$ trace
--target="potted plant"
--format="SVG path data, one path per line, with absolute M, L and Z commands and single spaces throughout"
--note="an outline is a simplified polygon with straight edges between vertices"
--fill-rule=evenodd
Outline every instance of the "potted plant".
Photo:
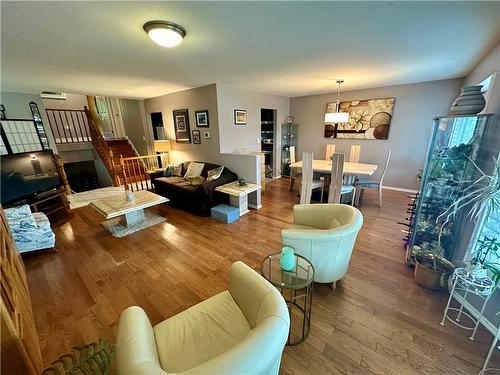
M 475 223 L 483 214 L 487 215 L 500 209 L 500 155 L 495 161 L 495 168 L 492 175 L 488 175 L 481 170 L 468 156 L 465 156 L 472 164 L 479 174 L 478 179 L 472 182 L 463 192 L 461 196 L 457 199 L 441 214 L 436 218 L 436 225 L 439 226 L 439 231 L 437 245 L 430 251 L 417 251 L 415 255 L 416 266 L 415 269 L 415 279 L 418 284 L 430 289 L 438 289 L 445 286 L 449 275 L 454 271 L 454 265 L 443 257 L 443 236 L 447 236 L 452 233 L 447 226 L 455 217 L 460 212 L 464 209 L 469 208 L 467 214 Z M 490 271 L 494 265 L 486 263 L 485 267 Z M 462 183 L 468 183 L 471 181 L 462 181 Z M 497 283 L 500 276 L 496 276 Z
M 491 274 L 491 278 L 496 287 L 500 281 L 500 264 L 498 261 L 500 258 L 500 243 L 495 236 L 493 237 L 486 236 L 478 241 L 476 248 L 473 253 L 473 257 L 471 260 L 471 266 L 467 269 L 470 275 L 477 279 L 484 279 L 488 274 L 488 270 Z M 495 257 L 494 261 L 489 260 L 493 257 Z

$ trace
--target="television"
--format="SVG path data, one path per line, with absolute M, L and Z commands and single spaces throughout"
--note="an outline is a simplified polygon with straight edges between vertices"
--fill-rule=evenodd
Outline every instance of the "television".
M 47 151 L 40 151 L 28 152 L 6 155 L 2 155 L 0 165 L 1 172 L 0 195 L 0 200 L 2 204 L 15 203 L 15 202 L 32 198 L 38 194 L 61 186 L 61 181 L 54 163 L 53 154 L 51 150 Z

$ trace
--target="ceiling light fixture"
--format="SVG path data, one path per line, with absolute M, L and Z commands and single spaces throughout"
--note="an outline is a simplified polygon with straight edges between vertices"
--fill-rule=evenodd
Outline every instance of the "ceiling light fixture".
M 179 25 L 168 21 L 156 20 L 152 21 L 148 21 L 143 25 L 143 29 L 154 42 L 164 47 L 168 47 L 168 48 L 176 46 L 181 43 L 186 34 L 185 29 Z
M 338 95 L 336 103 L 336 108 L 334 113 L 325 113 L 325 123 L 343 123 L 348 122 L 349 118 L 349 114 L 344 112 L 340 112 L 340 85 L 345 81 L 341 79 L 340 79 L 335 82 L 338 84 Z

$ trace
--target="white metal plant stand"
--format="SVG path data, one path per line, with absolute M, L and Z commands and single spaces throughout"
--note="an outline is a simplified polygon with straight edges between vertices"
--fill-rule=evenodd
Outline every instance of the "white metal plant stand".
M 498 342 L 500 338 L 500 326 L 498 327 L 496 336 L 494 338 L 487 356 L 483 366 L 482 371 L 478 374 L 480 375 L 487 374 L 489 370 L 490 371 L 496 371 L 500 372 L 500 370 L 496 369 L 488 368 L 488 365 L 491 358 L 495 349 L 500 349 L 500 345 L 498 345 Z
M 443 326 L 446 318 L 458 326 L 464 329 L 473 331 L 469 338 L 473 341 L 482 316 L 488 301 L 494 290 L 494 282 L 488 277 L 479 279 L 470 274 L 465 268 L 456 268 L 453 274 L 452 279 L 453 286 L 440 324 Z M 475 318 L 463 310 L 463 304 L 458 308 L 450 307 L 452 299 L 457 297 L 459 291 L 464 291 L 463 300 L 466 301 L 468 294 L 474 294 L 483 299 L 483 302 L 479 316 Z M 471 328 L 461 323 L 461 318 L 462 314 L 471 319 L 474 324 Z M 451 318 L 448 314 L 449 310 L 459 312 L 455 319 Z

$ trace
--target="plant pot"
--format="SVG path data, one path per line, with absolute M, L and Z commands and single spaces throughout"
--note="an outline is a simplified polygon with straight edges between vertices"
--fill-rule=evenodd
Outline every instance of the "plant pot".
M 454 268 L 454 264 L 441 257 L 436 258 L 437 270 L 433 270 L 433 256 L 429 254 L 418 254 L 414 256 L 416 261 L 415 272 L 415 280 L 419 285 L 428 289 L 435 290 L 445 287 L 447 285 L 447 281 Z
M 450 114 L 454 115 L 471 114 L 476 114 L 480 112 L 485 108 L 486 102 L 484 97 L 481 92 L 482 85 L 475 86 L 467 86 L 463 87 L 461 93 L 453 103 L 450 109 Z

